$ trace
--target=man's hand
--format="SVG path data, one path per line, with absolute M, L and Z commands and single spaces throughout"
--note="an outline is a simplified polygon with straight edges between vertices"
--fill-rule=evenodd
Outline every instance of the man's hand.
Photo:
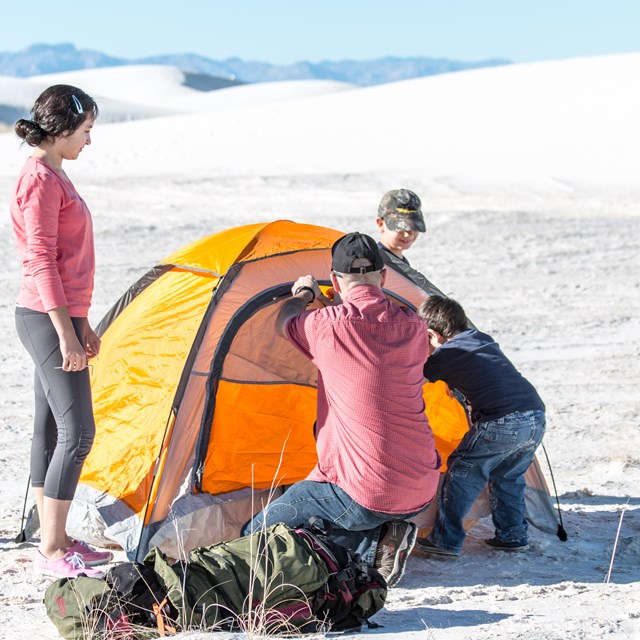
M 309 287 L 314 292 L 314 299 L 322 297 L 323 295 L 315 278 L 309 275 L 299 277 L 293 284 L 291 290 L 293 297 L 306 296 L 305 299 L 309 304 L 311 293 L 307 291 L 303 291 L 296 295 L 297 290 L 302 287 Z
M 318 297 L 322 295 L 317 282 L 314 277 L 310 275 L 306 275 L 298 278 L 293 284 L 291 290 L 293 297 L 283 302 L 276 318 L 275 326 L 277 334 L 282 337 L 286 337 L 285 328 L 288 320 L 300 314 L 313 299 L 311 293 L 308 289 L 304 289 L 296 294 L 295 292 L 302 287 L 307 287 L 313 291 L 314 297 Z
M 325 306 L 333 306 L 341 304 L 342 300 L 340 295 L 333 287 L 329 287 L 325 293 L 318 297 L 318 300 Z

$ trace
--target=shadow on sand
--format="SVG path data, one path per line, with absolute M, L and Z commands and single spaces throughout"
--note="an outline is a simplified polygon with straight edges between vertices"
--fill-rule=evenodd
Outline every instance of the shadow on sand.
M 492 550 L 483 541 L 493 536 L 494 530 L 490 517 L 484 518 L 468 533 L 462 555 L 456 559 L 425 555 L 415 549 L 408 563 L 405 584 L 410 589 L 412 583 L 417 589 L 427 586 L 458 587 L 478 584 L 511 587 L 521 584 L 548 586 L 568 581 L 593 584 L 604 583 L 610 571 L 610 583 L 625 584 L 640 581 L 640 499 L 605 496 L 583 496 L 578 500 L 573 495 L 563 497 L 562 517 L 569 539 L 563 543 L 556 537 L 530 527 L 530 548 L 527 552 L 514 553 Z M 611 510 L 601 508 L 611 504 Z

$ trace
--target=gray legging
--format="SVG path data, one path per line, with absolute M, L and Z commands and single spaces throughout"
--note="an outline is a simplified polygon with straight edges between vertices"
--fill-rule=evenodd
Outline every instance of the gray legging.
M 48 314 L 35 311 L 22 307 L 16 307 L 16 324 L 18 336 L 35 363 L 35 397 L 34 430 L 31 451 L 31 470 L 32 486 L 38 488 L 43 487 L 45 497 L 63 500 L 73 499 L 83 464 L 92 446 L 95 430 L 88 368 L 78 372 L 66 372 L 61 369 L 62 357 L 58 335 Z M 83 344 L 82 332 L 86 319 L 72 317 L 72 322 L 79 338 Z

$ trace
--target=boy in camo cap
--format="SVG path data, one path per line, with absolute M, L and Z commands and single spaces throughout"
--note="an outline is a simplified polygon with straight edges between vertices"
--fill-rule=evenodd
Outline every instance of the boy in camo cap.
M 396 257 L 408 265 L 408 261 L 403 252 L 410 248 L 418 237 L 419 233 L 424 233 L 426 228 L 422 212 L 420 199 L 414 192 L 407 189 L 396 189 L 388 192 L 383 196 L 378 208 L 378 216 L 376 221 L 381 233 L 378 245 L 383 251 Z

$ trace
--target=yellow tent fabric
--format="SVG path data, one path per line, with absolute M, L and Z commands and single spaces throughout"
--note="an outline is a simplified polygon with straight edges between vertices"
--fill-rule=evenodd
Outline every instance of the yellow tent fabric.
M 240 526 L 260 507 L 260 499 L 276 488 L 304 479 L 316 461 L 313 427 L 315 416 L 317 374 L 313 365 L 285 340 L 274 335 L 273 324 L 279 301 L 290 295 L 291 284 L 302 274 L 313 274 L 321 284 L 329 285 L 330 247 L 344 232 L 282 220 L 230 229 L 193 242 L 162 260 L 122 296 L 98 327 L 102 335 L 102 351 L 95 363 L 92 384 L 97 430 L 94 446 L 85 464 L 70 518 L 70 534 L 101 544 L 117 542 L 133 557 L 140 559 L 153 544 L 171 555 L 238 535 Z M 428 417 L 444 462 L 467 430 L 466 412 L 443 383 L 425 385 L 424 394 Z M 384 291 L 400 304 L 418 306 L 428 295 L 426 289 L 390 264 Z

